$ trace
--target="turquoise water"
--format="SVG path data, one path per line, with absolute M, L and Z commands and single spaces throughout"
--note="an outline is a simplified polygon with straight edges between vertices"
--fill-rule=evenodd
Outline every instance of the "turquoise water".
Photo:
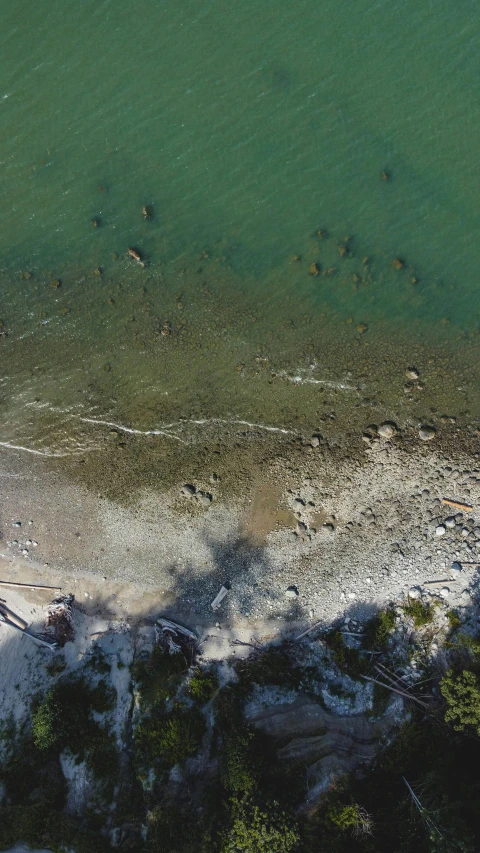
M 389 339 L 392 330 L 414 346 L 427 340 L 465 361 L 462 347 L 474 346 L 478 332 L 480 73 L 480 21 L 475 3 L 449 0 L 275 2 L 143 2 L 0 2 L 2 165 L 0 221 L 3 339 L 3 440 L 38 447 L 65 447 L 80 416 L 98 416 L 148 428 L 188 415 L 261 417 L 266 404 L 254 382 L 239 384 L 253 359 L 267 359 L 275 374 L 294 374 L 298 364 L 311 364 L 313 343 L 323 368 L 317 376 L 340 382 L 349 364 L 351 374 L 366 370 L 355 354 L 342 366 L 330 343 L 351 332 L 359 350 L 378 333 Z M 125 254 L 129 246 L 138 249 L 147 265 L 143 269 Z M 395 257 L 405 262 L 399 271 L 390 264 Z M 311 263 L 319 264 L 319 275 L 307 273 Z

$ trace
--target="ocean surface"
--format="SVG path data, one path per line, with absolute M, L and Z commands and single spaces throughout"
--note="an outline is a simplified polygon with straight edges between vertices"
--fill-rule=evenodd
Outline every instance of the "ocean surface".
M 1 443 L 46 455 L 81 453 L 101 445 L 112 423 L 178 443 L 189 425 L 239 421 L 286 429 L 303 418 L 312 425 L 332 393 L 349 403 L 349 393 L 378 395 L 395 415 L 395 395 L 403 401 L 405 372 L 413 360 L 432 395 L 435 382 L 447 413 L 480 416 L 478 393 L 480 278 L 480 17 L 474 0 L 355 0 L 239 1 L 53 0 L 49 3 L 0 0 L 0 116 Z M 414 388 L 418 417 L 429 412 Z

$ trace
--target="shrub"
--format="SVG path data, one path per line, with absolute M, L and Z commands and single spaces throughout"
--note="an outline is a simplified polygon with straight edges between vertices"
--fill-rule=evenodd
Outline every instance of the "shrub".
M 247 685 L 255 684 L 262 685 L 275 685 L 285 687 L 298 688 L 302 675 L 301 670 L 294 665 L 291 657 L 286 650 L 270 646 L 258 656 L 245 661 L 240 661 L 235 668 L 240 679 Z
M 32 737 L 34 745 L 41 752 L 55 751 L 59 752 L 66 748 L 74 755 L 86 760 L 89 767 L 98 775 L 104 777 L 115 772 L 117 767 L 117 755 L 113 737 L 93 718 L 93 712 L 104 713 L 112 708 L 114 693 L 104 682 L 99 682 L 96 686 L 92 686 L 83 679 L 61 679 L 47 692 L 43 701 L 32 714 Z
M 231 826 L 223 841 L 221 848 L 221 853 L 290 853 L 298 843 L 299 837 L 296 824 L 288 818 L 286 814 L 280 811 L 275 802 L 270 806 L 257 806 L 249 798 L 241 800 L 232 800 Z
M 457 630 L 461 627 L 462 621 L 459 614 L 457 610 L 452 609 L 447 612 L 447 616 L 449 624 L 450 629 L 452 632 Z
M 469 727 L 473 727 L 478 735 L 480 735 L 480 683 L 476 675 L 468 669 L 456 674 L 450 669 L 440 683 L 440 690 L 447 703 L 448 708 L 445 714 L 445 721 L 453 723 L 454 730 L 461 731 Z
M 175 695 L 182 676 L 187 670 L 185 658 L 181 653 L 169 654 L 156 645 L 148 659 L 136 661 L 131 668 L 132 679 L 138 684 L 142 704 L 153 706 L 159 703 L 163 703 L 166 699 Z
M 363 835 L 369 835 L 372 831 L 372 820 L 366 811 L 356 803 L 349 805 L 343 805 L 339 804 L 333 805 L 328 809 L 326 817 L 332 823 L 343 831 L 352 830 L 354 835 L 358 836 Z
M 425 603 L 417 599 L 416 598 L 403 607 L 405 614 L 413 618 L 414 624 L 417 628 L 428 624 L 433 620 L 434 610 L 433 606 L 429 603 Z
M 231 732 L 224 737 L 220 766 L 222 784 L 230 793 L 241 794 L 252 793 L 258 784 L 260 776 L 258 753 L 254 748 L 255 733 L 248 727 L 244 727 L 243 731 Z
M 135 740 L 140 757 L 148 767 L 158 763 L 169 769 L 187 758 L 196 754 L 200 748 L 206 727 L 205 719 L 197 708 L 186 709 L 176 706 L 170 713 L 159 716 L 152 716 L 139 723 L 135 733 Z
M 201 705 L 206 704 L 212 697 L 218 688 L 218 678 L 216 672 L 212 670 L 203 671 L 197 668 L 194 673 L 188 685 L 188 691 L 191 697 Z
M 332 652 L 334 660 L 339 669 L 354 677 L 362 674 L 366 674 L 369 668 L 368 664 L 362 657 L 357 649 L 351 648 L 345 644 L 341 632 L 334 629 L 323 635 L 323 640 Z
M 364 633 L 362 639 L 362 647 L 365 649 L 384 650 L 387 648 L 389 636 L 396 624 L 396 617 L 392 606 L 385 609 L 381 610 L 371 619 L 366 623 Z

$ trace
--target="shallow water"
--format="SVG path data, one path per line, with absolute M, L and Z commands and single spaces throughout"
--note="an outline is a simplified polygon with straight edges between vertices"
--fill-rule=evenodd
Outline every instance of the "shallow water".
M 236 419 L 288 428 L 297 420 L 314 423 L 320 408 L 317 395 L 340 394 L 348 411 L 351 395 L 383 395 L 393 413 L 395 394 L 402 401 L 404 369 L 414 358 L 430 376 L 430 406 L 478 415 L 478 284 L 480 79 L 477 47 L 480 25 L 474 2 L 428 1 L 334 2 L 182 2 L 53 2 L 43 7 L 29 0 L 14 4 L 0 0 L 2 75 L 0 87 L 2 190 L 0 229 L 3 324 L 0 440 L 47 454 L 101 447 L 106 426 L 87 423 L 83 418 L 119 423 L 135 429 L 154 430 L 181 419 Z M 146 263 L 143 268 L 126 255 L 127 247 L 135 247 Z M 394 257 L 404 261 L 402 270 L 391 267 Z M 311 263 L 318 263 L 319 275 L 308 274 Z

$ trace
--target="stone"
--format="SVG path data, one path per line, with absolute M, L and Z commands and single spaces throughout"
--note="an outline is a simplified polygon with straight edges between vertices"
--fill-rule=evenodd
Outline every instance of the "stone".
M 313 448 L 317 448 L 319 446 L 320 442 L 318 436 L 313 436 L 311 439 L 310 443 Z
M 347 597 L 352 600 L 356 598 L 356 593 L 354 592 L 349 592 Z
M 300 511 L 305 507 L 305 503 L 302 499 L 298 498 L 296 498 L 293 503 L 294 508 L 296 511 Z
M 411 380 L 417 380 L 419 377 L 419 372 L 414 368 L 408 368 L 405 373 L 406 377 Z
M 451 516 L 446 519 L 444 523 L 446 527 L 451 529 L 455 527 L 456 523 L 455 517 Z
M 212 495 L 211 495 L 207 493 L 199 493 L 198 496 L 198 501 L 202 507 L 209 507 L 212 502 Z
M 450 594 L 450 589 L 447 587 L 442 587 L 440 591 L 440 595 L 444 598 L 448 598 Z
M 446 527 L 442 524 L 441 524 L 436 527 L 435 532 L 436 536 L 440 537 L 446 534 Z
M 419 599 L 421 596 L 421 591 L 419 587 L 411 587 L 408 591 L 408 597 L 412 599 Z
M 17 521 L 13 523 L 13 526 L 19 528 L 22 526 L 20 521 Z
M 382 438 L 389 439 L 393 437 L 397 432 L 397 428 L 395 424 L 391 422 L 383 422 L 378 428 L 378 433 Z
M 435 438 L 436 434 L 436 430 L 433 427 L 424 425 L 419 430 L 419 438 L 423 441 L 429 441 Z
M 462 571 L 461 563 L 457 562 L 452 562 L 450 569 L 450 574 L 455 578 L 459 577 Z
M 196 489 L 193 485 L 189 484 L 185 484 L 181 489 L 181 494 L 184 496 L 188 497 L 192 497 L 196 493 Z
M 297 598 L 300 595 L 296 586 L 292 585 L 293 586 L 289 586 L 285 592 L 285 596 L 288 598 L 293 599 Z

